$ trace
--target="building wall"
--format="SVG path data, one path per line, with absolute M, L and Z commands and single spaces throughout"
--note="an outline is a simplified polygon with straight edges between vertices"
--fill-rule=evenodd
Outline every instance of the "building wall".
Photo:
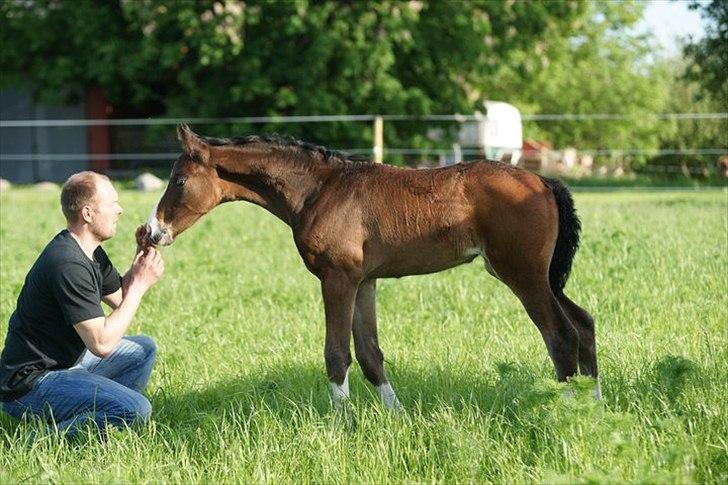
M 90 164 L 88 157 L 87 132 L 85 125 L 70 127 L 0 127 L 0 176 L 14 183 L 30 183 L 42 181 L 64 181 L 69 175 L 89 168 Z M 0 90 L 0 119 L 5 120 L 80 119 L 86 118 L 83 102 L 73 106 L 52 106 L 33 102 L 30 94 L 14 90 Z M 73 155 L 79 155 L 72 160 L 53 158 L 53 155 Z M 28 155 L 44 156 L 40 159 L 27 160 Z

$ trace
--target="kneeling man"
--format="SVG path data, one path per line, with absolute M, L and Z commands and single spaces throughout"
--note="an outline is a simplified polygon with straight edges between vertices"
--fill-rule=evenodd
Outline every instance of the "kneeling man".
M 143 335 L 124 337 L 146 291 L 158 281 L 164 270 L 161 254 L 152 247 L 143 252 L 141 245 L 146 234 L 144 225 L 137 229 L 137 253 L 128 272 L 121 278 L 100 244 L 115 235 L 118 220 L 122 212 L 117 193 L 107 177 L 93 172 L 81 172 L 70 177 L 64 185 L 61 194 L 61 205 L 68 226 L 50 241 L 29 271 L 10 320 L 4 348 L 0 357 L 0 400 L 4 411 L 18 418 L 27 415 L 40 417 L 73 436 L 89 421 L 95 422 L 102 431 L 108 425 L 120 426 L 147 421 L 151 412 L 150 402 L 141 394 L 147 383 L 155 360 L 156 348 L 153 339 Z M 101 303 L 102 299 L 114 310 L 106 317 Z

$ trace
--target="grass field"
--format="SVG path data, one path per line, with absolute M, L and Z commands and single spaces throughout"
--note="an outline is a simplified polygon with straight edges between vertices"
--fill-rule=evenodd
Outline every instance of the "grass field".
M 342 430 L 330 409 L 323 359 L 323 311 L 317 280 L 304 269 L 286 226 L 261 209 L 244 203 L 222 205 L 165 250 L 166 274 L 147 296 L 131 328 L 156 338 L 160 356 L 148 391 L 154 408 L 153 421 L 144 429 L 115 432 L 103 443 L 90 433 L 75 443 L 43 432 L 29 446 L 23 438 L 37 423 L 21 423 L 0 415 L 0 482 L 255 482 L 380 483 L 403 482 L 620 482 L 726 483 L 728 479 L 728 191 L 709 191 L 576 193 L 575 199 L 585 230 L 566 293 L 595 315 L 604 401 L 592 401 L 582 379 L 572 384 L 578 397 L 564 399 L 539 334 L 513 295 L 477 262 L 440 274 L 379 281 L 380 338 L 390 377 L 406 410 L 400 417 L 384 412 L 355 363 L 350 374 L 354 427 Z M 23 279 L 40 250 L 63 225 L 56 194 L 21 189 L 0 195 L 0 338 L 4 337 Z M 121 200 L 126 209 L 116 238 L 104 244 L 116 266 L 125 271 L 131 259 L 133 228 L 146 217 L 159 196 L 122 191 Z

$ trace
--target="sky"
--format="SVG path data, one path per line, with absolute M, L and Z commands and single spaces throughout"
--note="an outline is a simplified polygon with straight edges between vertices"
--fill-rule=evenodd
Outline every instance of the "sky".
M 645 11 L 644 18 L 640 26 L 643 30 L 651 30 L 662 45 L 672 54 L 678 53 L 680 45 L 677 41 L 677 37 L 686 37 L 691 34 L 696 38 L 704 37 L 704 27 L 698 11 L 688 9 L 689 2 L 685 0 L 651 0 Z

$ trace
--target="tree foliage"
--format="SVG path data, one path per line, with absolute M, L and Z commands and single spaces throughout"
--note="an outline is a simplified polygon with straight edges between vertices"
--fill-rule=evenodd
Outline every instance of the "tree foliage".
M 600 114 L 614 114 L 635 115 L 626 119 L 548 120 L 532 123 L 528 126 L 531 136 L 544 138 L 558 147 L 575 146 L 583 149 L 624 148 L 657 148 L 664 123 L 654 118 L 642 117 L 638 114 L 662 112 L 669 95 L 669 84 L 672 77 L 669 65 L 652 58 L 653 47 L 650 36 L 635 33 L 633 28 L 642 16 L 644 4 L 635 2 L 601 2 L 587 4 L 587 10 L 574 30 L 566 34 L 554 32 L 545 43 L 536 44 L 530 51 L 515 52 L 486 88 L 488 97 L 511 99 L 525 111 L 535 113 Z
M 568 29 L 583 15 L 583 3 L 573 0 L 544 2 L 444 1 L 296 1 L 128 0 L 10 0 L 0 3 L 2 18 L 2 67 L 5 85 L 31 80 L 42 100 L 78 98 L 89 86 L 101 86 L 120 115 L 160 115 L 190 117 L 317 114 L 405 113 L 410 114 L 472 112 L 479 100 L 480 88 L 511 52 L 526 50 L 561 28 Z M 368 128 L 353 123 L 301 126 L 299 135 L 356 146 L 370 143 Z M 419 135 L 401 123 L 387 129 L 388 142 L 417 141 Z
M 644 8 L 640 2 L 516 1 L 381 0 L 377 1 L 249 0 L 6 0 L 0 3 L 0 66 L 4 86 L 31 82 L 39 99 L 61 101 L 80 99 L 89 87 L 101 86 L 114 106 L 116 116 L 229 117 L 272 115 L 473 113 L 484 99 L 509 101 L 532 113 L 638 113 L 662 111 L 669 96 L 670 67 L 651 58 L 651 40 L 632 31 Z M 618 121 L 545 122 L 528 125 L 528 131 L 559 146 L 639 148 L 657 147 L 664 132 L 654 119 Z M 371 126 L 361 123 L 324 123 L 263 127 L 219 126 L 208 129 L 217 134 L 278 130 L 331 146 L 371 147 Z M 387 146 L 424 146 L 430 144 L 424 124 L 391 122 L 385 131 Z
M 660 132 L 660 148 L 690 151 L 697 148 L 708 149 L 726 149 L 728 138 L 728 122 L 727 118 L 709 119 L 686 119 L 665 120 L 662 124 L 663 128 Z M 665 111 L 675 113 L 712 113 L 725 112 L 726 106 L 724 102 L 707 90 L 699 80 L 692 80 L 681 75 L 691 61 L 681 57 L 668 60 L 675 73 L 668 86 L 669 98 L 666 103 Z M 718 166 L 718 156 L 711 154 L 690 153 L 678 157 L 674 155 L 665 155 L 651 159 L 649 164 L 656 168 L 676 172 L 685 173 L 689 170 L 694 175 L 713 173 Z
M 706 21 L 706 35 L 701 40 L 693 40 L 685 46 L 685 54 L 692 61 L 687 70 L 687 74 L 690 79 L 700 82 L 704 89 L 716 99 L 720 100 L 724 111 L 728 109 L 728 0 L 713 0 L 708 3 L 692 2 L 691 9 L 700 9 L 702 18 Z

